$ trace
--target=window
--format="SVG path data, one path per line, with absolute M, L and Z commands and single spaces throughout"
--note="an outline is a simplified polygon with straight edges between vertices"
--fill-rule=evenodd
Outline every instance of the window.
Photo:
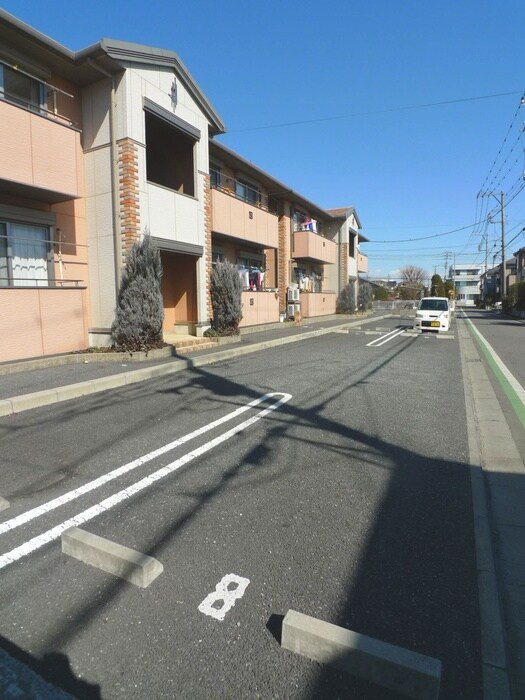
M 47 90 L 44 84 L 20 71 L 16 70 L 0 63 L 0 98 L 11 102 L 21 107 L 35 111 L 47 110 Z
M 419 310 L 440 311 L 448 311 L 448 301 L 445 299 L 439 299 L 425 298 L 420 301 L 419 306 Z
M 259 189 L 253 186 L 242 180 L 235 180 L 235 191 L 237 196 L 250 204 L 257 205 L 261 203 L 261 193 Z
M 50 244 L 50 229 L 46 226 L 38 226 L 4 221 L 0 221 L 0 286 L 49 286 L 48 255 Z
M 353 231 L 349 230 L 349 257 L 354 258 L 356 257 L 356 240 L 357 236 L 356 235 Z
M 221 169 L 217 167 L 210 167 L 210 184 L 212 188 L 219 188 L 221 185 Z
M 145 115 L 146 147 L 146 161 L 147 179 L 151 182 L 190 196 L 195 196 L 195 182 L 194 153 L 195 139 L 185 133 L 163 119 L 147 111 Z

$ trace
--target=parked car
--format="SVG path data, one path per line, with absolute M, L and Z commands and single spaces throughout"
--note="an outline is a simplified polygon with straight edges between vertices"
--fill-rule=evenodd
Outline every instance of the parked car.
M 436 332 L 448 331 L 450 327 L 451 311 L 449 299 L 445 297 L 424 297 L 419 302 L 416 309 L 416 315 L 413 326 L 414 330 Z

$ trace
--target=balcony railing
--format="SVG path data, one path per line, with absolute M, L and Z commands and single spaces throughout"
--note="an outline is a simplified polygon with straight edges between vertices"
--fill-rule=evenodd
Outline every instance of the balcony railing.
M 307 216 L 298 212 L 294 212 L 293 219 L 293 232 L 302 231 L 310 231 L 314 233 L 322 234 L 322 222 Z
M 0 60 L 0 99 L 26 110 L 58 121 L 69 126 L 74 126 L 73 122 L 68 118 L 59 114 L 57 104 L 57 93 L 70 99 L 74 99 L 73 95 L 60 88 L 34 76 L 17 65 Z
M 210 183 L 211 187 L 235 197 L 240 200 L 274 214 L 277 213 L 269 208 L 268 197 L 255 187 L 243 181 L 224 174 L 214 168 L 210 168 Z

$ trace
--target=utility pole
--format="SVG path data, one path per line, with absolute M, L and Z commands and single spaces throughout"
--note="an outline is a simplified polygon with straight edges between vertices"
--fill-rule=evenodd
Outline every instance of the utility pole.
M 452 253 L 451 252 L 447 252 L 443 255 L 445 256 L 445 268 L 443 280 L 444 282 L 447 278 L 447 270 L 448 260 L 451 255 L 452 257 Z
M 505 227 L 504 204 L 504 194 L 503 190 L 500 194 L 501 200 L 501 233 L 502 255 L 501 283 L 502 299 L 505 297 L 507 292 L 506 287 L 505 255 Z
M 501 249 L 502 257 L 500 281 L 501 300 L 506 294 L 506 284 L 505 261 L 505 223 L 504 200 L 504 192 L 501 190 L 499 200 L 493 192 L 487 192 L 482 194 L 481 196 L 493 196 L 498 202 L 500 206 L 501 221 L 499 222 L 501 226 Z M 496 221 L 491 223 L 497 223 Z

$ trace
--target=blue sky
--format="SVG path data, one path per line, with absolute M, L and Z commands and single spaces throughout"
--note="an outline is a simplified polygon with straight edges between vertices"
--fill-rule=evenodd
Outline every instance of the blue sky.
M 446 262 L 484 262 L 486 236 L 489 265 L 501 249 L 499 194 L 503 190 L 508 203 L 505 208 L 507 256 L 525 244 L 525 155 L 525 106 L 519 107 L 525 88 L 523 55 L 524 1 L 514 0 L 334 0 L 329 3 L 308 3 L 291 0 L 257 2 L 150 0 L 62 1 L 4 0 L 1 7 L 72 50 L 82 49 L 106 36 L 176 51 L 227 126 L 222 142 L 323 208 L 354 206 L 361 221 L 363 234 L 371 241 L 362 247 L 369 256 L 370 276 L 396 277 L 401 266 L 412 263 L 443 276 Z M 492 209 L 492 223 L 485 222 Z

